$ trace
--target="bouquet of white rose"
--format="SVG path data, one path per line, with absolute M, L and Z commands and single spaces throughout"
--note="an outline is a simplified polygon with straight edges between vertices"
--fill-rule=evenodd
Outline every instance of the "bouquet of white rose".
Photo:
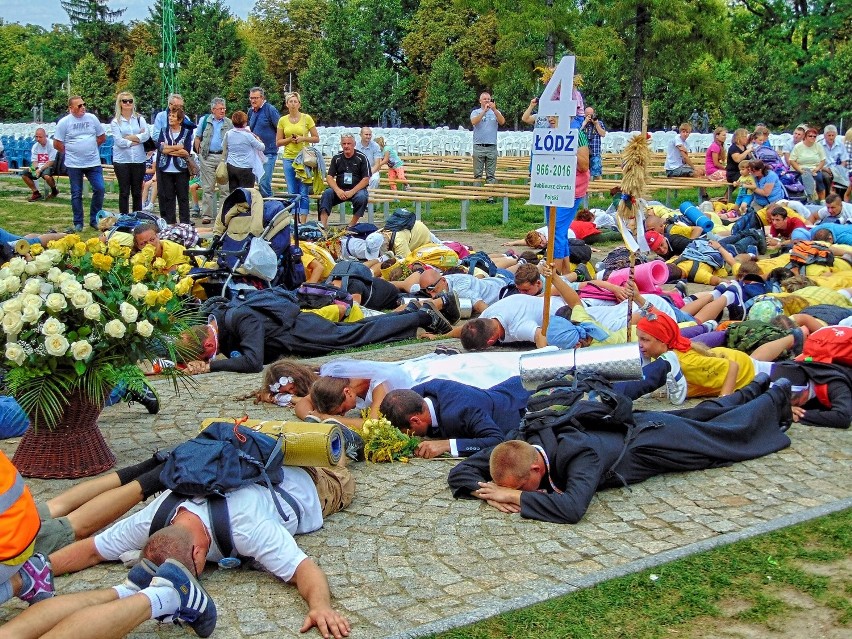
M 74 234 L 49 244 L 47 249 L 33 245 L 29 259 L 15 257 L 0 270 L 0 345 L 9 369 L 5 381 L 8 390 L 30 416 L 34 427 L 45 425 L 50 429 L 56 424 L 74 393 L 81 392 L 95 405 L 101 406 L 110 389 L 119 383 L 131 391 L 144 392 L 144 374 L 136 363 L 161 357 L 175 359 L 184 344 L 178 337 L 194 318 L 186 303 L 193 283 L 186 271 L 164 272 L 162 259 L 155 259 L 152 247 L 148 247 L 131 257 L 129 248 L 114 242 L 105 244 L 96 238 L 84 242 Z M 163 373 L 172 375 L 176 385 L 180 372 L 174 368 Z

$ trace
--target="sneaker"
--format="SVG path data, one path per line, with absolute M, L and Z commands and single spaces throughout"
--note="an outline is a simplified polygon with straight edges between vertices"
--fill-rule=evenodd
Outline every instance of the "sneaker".
M 707 332 L 711 332 L 715 331 L 718 327 L 718 322 L 714 320 L 706 320 L 708 321 L 702 322 L 701 326 L 704 326 L 707 330 Z
M 485 201 L 489 204 L 493 204 L 496 203 L 496 199 L 494 197 L 490 197 Z
M 434 352 L 437 355 L 445 355 L 447 356 L 458 355 L 462 352 L 458 349 L 442 345 L 437 347 Z
M 142 558 L 129 572 L 123 584 L 127 588 L 136 592 L 140 591 L 150 586 L 151 582 L 157 571 L 158 567 L 155 563 L 148 559 Z
M 359 433 L 343 424 L 342 422 L 334 418 L 327 418 L 321 423 L 340 425 L 343 434 L 344 442 L 344 451 L 346 456 L 353 461 L 365 461 L 365 444 L 363 439 Z
M 80 233 L 84 230 L 82 225 L 74 225 L 70 227 L 64 232 L 67 234 Z
M 679 278 L 674 284 L 674 288 L 680 292 L 681 296 L 685 298 L 688 294 L 686 281 Z
M 217 610 L 214 602 L 188 569 L 179 562 L 173 559 L 167 559 L 157 570 L 156 574 L 151 581 L 151 586 L 169 586 L 176 590 L 180 598 L 180 605 L 173 618 L 187 623 L 199 637 L 209 637 L 215 629 L 217 618 Z
M 160 407 L 158 397 L 152 388 L 146 385 L 145 391 L 141 393 L 134 391 L 127 392 L 128 404 L 137 403 L 145 407 L 149 414 L 158 414 Z
M 38 191 L 34 191 L 31 195 L 27 200 L 27 202 L 34 202 L 38 201 L 42 199 L 42 194 Z
M 35 553 L 24 563 L 19 571 L 22 581 L 21 590 L 18 598 L 31 605 L 54 596 L 54 588 L 52 568 L 46 556 L 40 553 Z
M 429 306 L 423 306 L 418 311 L 427 314 L 430 319 L 430 323 L 425 329 L 430 333 L 443 335 L 452 331 L 452 326 L 446 318 L 437 310 Z
M 668 351 L 660 356 L 660 358 L 666 360 L 669 364 L 670 369 L 666 377 L 666 391 L 670 402 L 674 405 L 682 405 L 687 396 L 687 382 L 682 372 L 680 364 L 675 353 L 671 351 Z
M 441 314 L 454 326 L 459 320 L 461 316 L 460 306 L 458 297 L 456 293 L 451 291 L 446 291 L 438 297 L 442 302 Z
M 745 313 L 742 301 L 742 290 L 739 283 L 735 282 L 727 285 L 727 291 L 733 292 L 735 296 L 735 301 L 732 303 L 727 305 L 728 316 L 731 321 L 743 321 Z
M 46 197 L 45 199 L 48 200 L 55 198 L 59 195 L 59 190 L 55 188 L 51 190 L 51 191 Z
M 578 264 L 575 269 L 575 272 L 577 276 L 577 282 L 587 282 L 593 279 L 585 264 Z
M 141 209 L 145 212 L 152 212 L 154 207 L 154 205 L 153 201 L 146 203 Z

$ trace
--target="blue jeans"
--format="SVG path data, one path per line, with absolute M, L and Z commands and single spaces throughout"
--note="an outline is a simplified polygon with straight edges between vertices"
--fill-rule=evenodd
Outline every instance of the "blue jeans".
M 295 209 L 301 216 L 307 216 L 309 212 L 309 185 L 297 178 L 293 165 L 293 159 L 283 159 L 284 174 L 287 184 L 288 192 L 299 196 Z
M 259 189 L 263 198 L 272 197 L 272 192 L 271 182 L 278 156 L 276 152 L 275 154 L 265 154 L 266 159 L 264 163 L 264 175 L 259 184 Z
M 98 165 L 93 167 L 81 168 L 67 167 L 70 185 L 73 222 L 74 226 L 84 226 L 82 197 L 83 191 L 83 176 L 87 178 L 92 189 L 92 196 L 90 206 L 90 225 L 96 225 L 96 215 L 102 208 L 105 191 L 102 166 Z

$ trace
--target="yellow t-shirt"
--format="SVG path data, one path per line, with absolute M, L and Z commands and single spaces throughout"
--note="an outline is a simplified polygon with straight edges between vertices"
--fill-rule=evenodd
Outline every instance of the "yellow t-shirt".
M 682 371 L 688 385 L 687 397 L 714 397 L 719 395 L 730 367 L 730 361 L 735 361 L 739 366 L 735 389 L 742 388 L 753 380 L 755 376 L 755 370 L 752 360 L 746 353 L 732 349 L 721 347 L 710 349 L 710 353 L 724 357 L 713 357 L 704 355 L 693 349 L 684 352 L 680 351 L 674 351 L 680 363 Z
M 804 287 L 792 293 L 772 293 L 767 296 L 782 298 L 792 295 L 801 297 L 808 301 L 811 305 L 825 304 L 838 306 L 844 308 L 852 308 L 852 302 L 844 295 L 833 289 L 822 286 L 811 286 Z
M 301 114 L 300 122 L 294 124 L 289 120 L 289 115 L 285 115 L 280 118 L 277 127 L 278 133 L 286 139 L 293 135 L 302 136 L 307 136 L 311 129 L 315 127 L 315 123 L 312 117 L 306 114 Z M 294 159 L 303 147 L 307 146 L 307 142 L 301 142 L 297 143 L 289 143 L 284 146 L 283 159 Z
M 358 304 L 353 304 L 348 315 L 345 319 L 340 320 L 339 315 L 340 311 L 338 305 L 331 305 L 323 307 L 319 309 L 306 309 L 301 312 L 312 313 L 333 322 L 339 322 L 350 323 L 358 321 L 365 318 L 363 312 Z
M 324 248 L 313 243 L 301 241 L 300 246 L 303 252 L 302 261 L 305 268 L 314 259 L 319 260 L 323 266 L 322 278 L 326 278 L 330 275 L 332 270 L 336 263 L 331 253 Z
M 700 263 L 694 275 L 689 281 L 701 284 L 710 284 L 713 276 L 725 278 L 728 274 L 727 269 L 724 267 L 714 270 L 709 264 L 704 263 Z M 679 256 L 670 259 L 666 262 L 676 266 L 683 271 L 684 275 L 689 279 L 693 264 L 692 260 L 677 261 L 681 259 Z
M 598 323 L 587 311 L 581 304 L 573 307 L 571 317 L 571 322 L 590 322 L 607 333 L 608 337 L 601 341 L 595 341 L 592 345 L 614 345 L 627 343 L 627 332 L 626 328 L 613 331 Z M 637 341 L 637 331 L 634 326 L 631 336 L 631 341 Z

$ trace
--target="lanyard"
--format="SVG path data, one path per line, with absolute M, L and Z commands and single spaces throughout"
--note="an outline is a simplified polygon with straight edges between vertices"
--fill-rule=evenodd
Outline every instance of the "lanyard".
M 538 445 L 532 445 L 542 456 L 544 460 L 547 474 L 548 481 L 551 487 L 556 494 L 563 494 L 563 491 L 558 488 L 554 483 L 551 477 L 550 470 L 550 466 L 548 457 L 546 453 L 542 447 Z

